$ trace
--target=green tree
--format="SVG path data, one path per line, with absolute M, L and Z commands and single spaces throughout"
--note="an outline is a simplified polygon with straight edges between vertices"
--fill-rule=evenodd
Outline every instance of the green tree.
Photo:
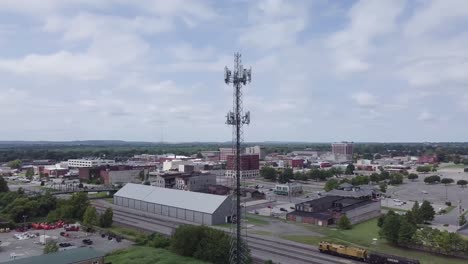
M 170 238 L 169 238 L 157 233 L 152 233 L 152 234 L 148 236 L 148 240 L 147 245 L 151 247 L 158 248 L 169 248 L 170 246 L 171 241 Z
M 113 220 L 113 211 L 111 207 L 107 208 L 105 212 L 100 217 L 100 226 L 104 228 L 107 228 L 112 226 Z
M 197 249 L 193 256 L 198 259 L 206 261 L 215 264 L 222 264 L 229 263 L 230 242 L 230 238 L 225 232 L 206 227 L 205 226 L 204 234 L 202 238 L 198 244 Z
M 430 172 L 432 170 L 431 166 L 418 166 L 416 169 L 417 172 L 426 173 Z
M 70 205 L 70 210 L 63 211 L 66 213 L 66 214 L 65 218 L 82 220 L 86 209 L 87 209 L 90 204 L 87 194 L 84 192 L 77 192 L 79 193 L 74 193 L 70 199 L 69 199 L 67 204 Z
M 282 171 L 283 172 L 279 174 L 278 178 L 278 182 L 282 184 L 287 183 L 294 177 L 293 170 L 290 168 L 286 168 Z
M 193 256 L 197 249 L 199 241 L 201 240 L 204 235 L 204 229 L 200 228 L 197 226 L 185 225 L 181 225 L 176 229 L 172 239 L 171 248 L 175 253 L 184 256 Z
M 327 192 L 332 191 L 330 190 L 336 189 L 339 185 L 339 184 L 338 180 L 335 179 L 331 179 L 327 181 L 324 187 L 324 190 Z
M 0 177 L 0 193 L 7 192 L 9 192 L 9 188 L 7 183 L 3 177 Z
M 420 212 L 420 207 L 418 202 L 416 201 L 413 206 L 410 212 L 413 220 L 415 224 L 422 224 L 423 222 L 424 221 Z
M 354 174 L 355 166 L 353 164 L 349 164 L 346 168 L 345 173 L 347 175 L 352 175 Z
M 459 226 L 461 226 L 465 225 L 467 221 L 464 214 L 462 214 L 461 216 L 460 214 L 459 221 Z
M 355 176 L 351 181 L 351 184 L 355 186 L 360 185 L 364 185 L 368 184 L 370 180 L 368 176 L 360 175 Z
M 18 159 L 8 162 L 7 166 L 13 169 L 20 169 L 22 165 L 22 161 Z
M 446 185 L 447 187 L 447 185 L 452 183 L 455 181 L 451 178 L 443 178 L 441 181 L 441 183 Z
M 272 181 L 276 181 L 277 177 L 277 173 L 276 169 L 275 169 L 271 167 L 265 166 L 267 167 L 262 167 L 261 171 L 260 169 L 260 174 L 264 179 Z
M 377 225 L 380 229 L 382 227 L 385 220 L 386 214 L 381 214 L 378 219 Z M 393 212 L 392 210 L 391 212 Z
M 436 175 L 431 175 L 433 176 L 429 176 L 424 179 L 424 182 L 427 184 L 432 184 L 436 183 L 441 182 L 441 180 L 440 176 Z
M 379 174 L 380 181 L 388 180 L 390 177 L 390 173 L 387 171 L 381 171 L 380 176 Z
M 346 215 L 342 215 L 338 221 L 337 224 L 338 228 L 343 230 L 347 230 L 352 228 L 352 227 L 351 223 L 349 219 Z
M 296 172 L 294 175 L 294 179 L 302 181 L 307 181 L 308 179 L 307 174 L 305 173 L 300 172 Z
M 32 168 L 28 168 L 25 174 L 25 176 L 29 179 L 33 177 L 34 175 L 34 169 Z
M 414 173 L 410 173 L 408 176 L 408 179 L 413 181 L 417 179 L 418 179 L 419 176 L 418 175 Z
M 415 225 L 408 221 L 404 218 L 399 218 L 401 219 L 399 229 L 398 235 L 398 239 L 397 243 L 401 245 L 407 245 L 411 243 L 414 235 L 417 229 Z
M 462 188 L 466 187 L 466 186 L 468 183 L 468 181 L 464 180 L 458 180 L 457 183 L 458 186 L 459 184 Z
M 384 182 L 380 183 L 379 186 L 380 192 L 385 193 L 386 193 L 387 188 L 387 184 Z
M 372 173 L 369 177 L 369 178 L 371 182 L 375 182 L 376 183 L 380 181 L 380 178 L 378 173 Z
M 389 184 L 394 185 L 402 184 L 403 182 L 403 178 L 404 178 L 402 174 L 400 173 L 395 173 L 391 175 L 390 178 Z
M 196 154 L 196 158 L 199 159 L 203 159 L 204 158 L 201 152 L 199 152 Z
M 96 210 L 93 206 L 88 206 L 85 211 L 83 217 L 83 223 L 88 226 L 94 226 L 98 225 L 98 216 Z
M 384 238 L 389 242 L 395 244 L 399 243 L 398 242 L 399 237 L 400 221 L 400 216 L 399 216 L 395 214 L 387 214 L 384 221 L 380 231 L 379 230 L 379 235 L 383 238 Z
M 420 207 L 419 211 L 422 219 L 424 221 L 432 221 L 434 218 L 435 214 L 435 210 L 429 202 L 425 200 Z
M 43 252 L 44 254 L 55 253 L 53 252 L 58 252 L 59 246 L 58 248 L 57 242 L 53 241 L 48 241 L 45 245 Z

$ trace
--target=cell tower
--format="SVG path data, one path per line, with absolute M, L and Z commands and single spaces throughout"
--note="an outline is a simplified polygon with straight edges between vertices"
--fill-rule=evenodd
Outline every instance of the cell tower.
M 250 112 L 247 111 L 244 115 L 242 101 L 242 87 L 251 82 L 251 69 L 244 69 L 241 60 L 241 53 L 234 53 L 234 69 L 232 73 L 226 66 L 224 79 L 226 84 L 233 84 L 233 110 L 228 112 L 226 119 L 226 124 L 233 126 L 233 150 L 235 149 L 234 167 L 236 172 L 234 193 L 232 195 L 233 204 L 231 216 L 231 238 L 230 261 L 231 264 L 242 264 L 247 262 L 248 258 L 248 253 L 246 241 L 246 234 L 242 233 L 245 215 L 241 210 L 241 205 L 240 201 L 241 193 L 241 165 L 240 161 L 241 145 L 243 141 L 243 133 L 242 126 L 250 124 Z

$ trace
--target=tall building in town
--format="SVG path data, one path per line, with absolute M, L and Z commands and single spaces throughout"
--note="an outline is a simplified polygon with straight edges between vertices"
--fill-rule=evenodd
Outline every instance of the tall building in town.
M 332 143 L 332 153 L 336 161 L 352 161 L 353 155 L 353 142 L 340 142 L 338 143 Z
M 236 149 L 230 148 L 221 148 L 219 149 L 220 161 L 227 161 L 227 156 L 230 155 L 235 155 L 236 153 Z
M 240 157 L 240 162 L 241 178 L 253 178 L 259 176 L 259 154 L 248 155 L 250 154 L 241 154 Z M 228 155 L 227 160 L 225 176 L 234 178 L 236 174 L 236 155 Z
M 259 155 L 260 160 L 264 160 L 265 156 L 266 156 L 266 152 L 265 147 L 259 146 L 254 146 L 250 147 L 246 147 L 245 149 L 245 153 L 248 154 L 254 154 Z
M 100 159 L 89 159 L 83 158 L 85 159 L 69 159 L 68 162 L 68 166 L 73 168 L 88 167 L 94 167 L 106 165 L 114 165 L 116 161 L 112 160 Z

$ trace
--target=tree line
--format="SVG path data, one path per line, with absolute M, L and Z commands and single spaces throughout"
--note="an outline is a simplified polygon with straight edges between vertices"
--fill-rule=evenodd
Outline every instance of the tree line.
M 175 231 L 172 237 L 166 237 L 156 233 L 147 236 L 145 235 L 140 235 L 136 241 L 138 245 L 143 245 L 158 248 L 162 248 L 170 250 L 175 253 L 182 256 L 192 257 L 204 261 L 215 264 L 222 264 L 229 263 L 230 251 L 230 237 L 226 232 L 205 226 L 180 225 Z M 251 263 L 250 253 L 248 252 L 248 263 Z
M 260 176 L 267 180 L 275 182 L 277 181 L 280 183 L 286 183 L 293 179 L 296 180 L 307 181 L 311 180 L 316 181 L 324 181 L 332 177 L 341 175 L 346 174 L 352 175 L 354 172 L 354 167 L 351 163 L 344 172 L 343 170 L 336 168 L 331 168 L 327 170 L 317 169 L 312 169 L 307 172 L 296 172 L 295 174 L 291 168 L 277 169 L 272 167 L 266 166 L 261 168 L 260 172 Z
M 380 228 L 379 235 L 391 244 L 406 247 L 416 247 L 433 252 L 445 254 L 466 254 L 468 250 L 468 241 L 466 241 L 459 235 L 455 233 L 450 233 L 446 231 L 442 231 L 421 225 L 428 221 L 434 220 L 435 211 L 428 201 L 424 201 L 421 206 L 416 202 L 411 210 L 403 215 L 399 215 L 391 210 L 386 214 L 381 216 L 378 220 L 378 225 Z

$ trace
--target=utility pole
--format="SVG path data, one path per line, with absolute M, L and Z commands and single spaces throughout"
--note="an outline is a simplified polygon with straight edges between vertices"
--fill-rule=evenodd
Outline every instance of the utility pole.
M 235 191 L 233 197 L 234 202 L 231 216 L 235 216 L 235 223 L 231 227 L 231 240 L 230 263 L 233 264 L 241 264 L 246 263 L 247 257 L 246 240 L 242 238 L 242 220 L 243 216 L 241 212 L 241 163 L 240 159 L 241 155 L 241 144 L 243 140 L 243 133 L 242 128 L 244 124 L 250 124 L 250 112 L 243 113 L 242 98 L 242 86 L 245 85 L 251 81 L 251 70 L 244 69 L 241 60 L 241 53 L 234 53 L 234 68 L 232 73 L 226 66 L 224 79 L 226 84 L 233 83 L 233 111 L 229 111 L 226 117 L 226 124 L 233 126 L 233 145 L 235 145 L 235 163 L 234 161 L 236 172 L 235 181 Z

